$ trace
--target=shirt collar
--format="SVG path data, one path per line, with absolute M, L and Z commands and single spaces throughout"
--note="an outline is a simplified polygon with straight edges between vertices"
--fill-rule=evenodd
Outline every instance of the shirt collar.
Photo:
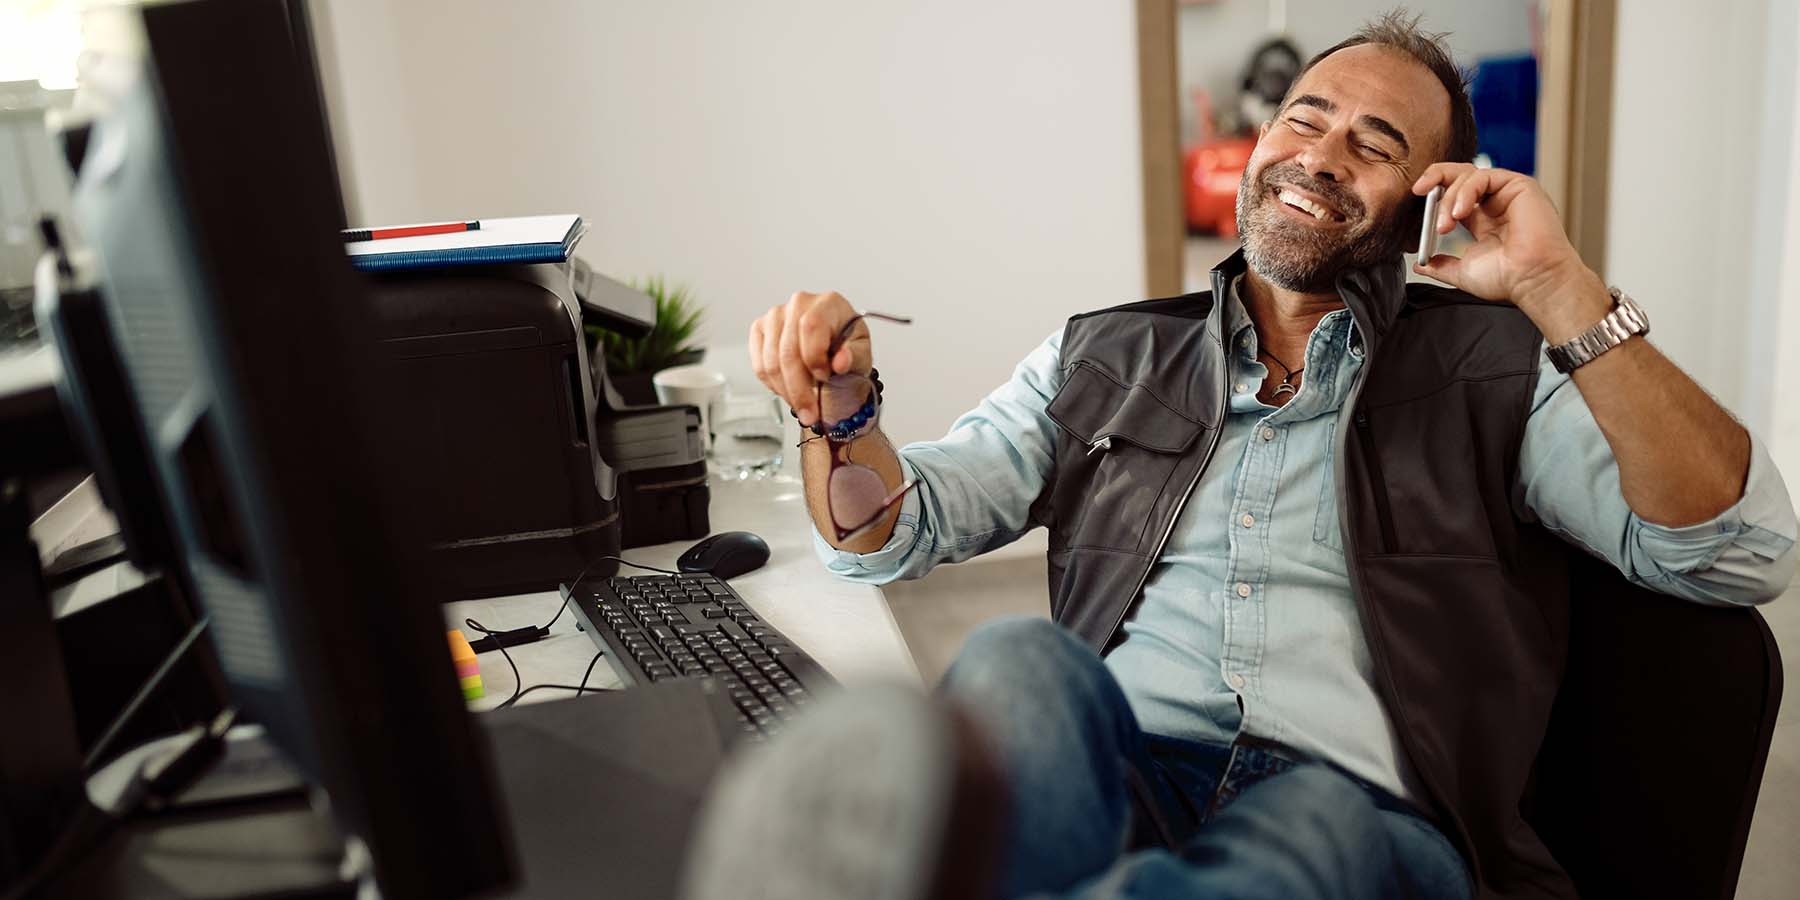
M 1283 409 L 1286 417 L 1307 418 L 1338 406 L 1364 356 L 1363 343 L 1354 317 L 1348 308 L 1332 311 L 1320 320 L 1306 346 L 1309 360 L 1317 353 L 1318 359 L 1303 364 L 1310 372 L 1315 364 L 1321 367 L 1308 382 L 1313 387 Z M 1231 361 L 1227 376 L 1232 379 L 1231 408 L 1235 414 L 1269 410 L 1256 398 L 1254 389 L 1244 392 L 1235 391 L 1235 383 L 1259 384 L 1269 371 L 1258 359 L 1258 340 L 1254 326 L 1240 297 L 1243 276 L 1240 272 L 1228 281 L 1221 313 Z
M 1243 360 L 1256 362 L 1258 345 L 1254 326 L 1241 299 L 1243 273 L 1238 273 L 1228 283 L 1223 311 L 1227 344 Z M 1345 339 L 1348 351 L 1355 358 L 1360 360 L 1364 354 L 1364 346 L 1359 327 L 1347 309 L 1338 309 L 1328 314 L 1319 326 L 1326 327 L 1327 321 L 1334 323 L 1340 319 L 1348 319 L 1348 332 Z

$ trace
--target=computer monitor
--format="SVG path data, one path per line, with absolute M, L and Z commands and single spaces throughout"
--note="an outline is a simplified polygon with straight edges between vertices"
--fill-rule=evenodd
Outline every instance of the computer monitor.
M 485 743 L 466 712 L 450 660 L 440 610 L 404 574 L 423 547 L 400 529 L 399 498 L 376 477 L 385 448 L 370 435 L 380 410 L 368 385 L 382 377 L 364 284 L 350 267 L 337 232 L 342 209 L 327 142 L 292 45 L 286 5 L 278 0 L 197 0 L 142 8 L 147 58 L 143 76 L 95 130 L 76 192 L 75 216 L 102 261 L 102 288 L 133 405 L 143 425 L 159 503 L 165 504 L 173 551 L 212 621 L 210 631 L 233 699 L 329 797 L 340 826 L 367 845 L 380 892 L 387 897 L 460 897 L 509 883 L 516 869 Z

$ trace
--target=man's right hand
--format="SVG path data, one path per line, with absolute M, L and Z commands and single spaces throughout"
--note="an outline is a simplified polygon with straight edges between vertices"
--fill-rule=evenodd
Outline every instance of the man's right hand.
M 833 339 L 857 313 L 845 298 L 834 292 L 818 293 L 795 293 L 787 303 L 773 307 L 751 325 L 748 344 L 752 369 L 760 380 L 795 411 L 803 427 L 812 425 L 818 418 L 818 386 L 835 374 L 850 373 L 867 374 L 873 366 L 868 327 L 860 320 L 835 355 L 828 359 L 826 354 Z

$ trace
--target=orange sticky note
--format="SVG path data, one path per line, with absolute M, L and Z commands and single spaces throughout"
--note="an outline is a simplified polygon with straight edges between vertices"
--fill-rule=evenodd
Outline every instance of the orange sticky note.
M 479 699 L 485 694 L 479 671 L 478 659 L 469 642 L 460 630 L 452 629 L 447 632 L 453 662 L 462 692 L 466 699 Z

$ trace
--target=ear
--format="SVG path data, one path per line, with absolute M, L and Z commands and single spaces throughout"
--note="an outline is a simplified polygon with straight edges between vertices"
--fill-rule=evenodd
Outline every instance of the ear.
M 1271 121 L 1266 120 L 1259 126 L 1258 133 L 1258 141 L 1260 142 L 1264 138 L 1271 127 L 1272 123 Z

